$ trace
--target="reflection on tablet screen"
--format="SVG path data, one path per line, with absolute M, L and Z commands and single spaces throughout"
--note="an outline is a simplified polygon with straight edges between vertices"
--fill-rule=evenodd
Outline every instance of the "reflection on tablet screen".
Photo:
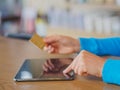
M 16 75 L 14 79 L 16 80 L 14 81 L 30 81 L 43 80 L 41 81 L 48 80 L 73 80 L 74 78 L 74 73 L 72 70 L 67 76 L 66 78 L 66 75 L 63 75 L 63 70 L 71 63 L 73 59 L 69 58 L 53 58 L 51 59 L 29 59 L 25 60 L 25 61 Z

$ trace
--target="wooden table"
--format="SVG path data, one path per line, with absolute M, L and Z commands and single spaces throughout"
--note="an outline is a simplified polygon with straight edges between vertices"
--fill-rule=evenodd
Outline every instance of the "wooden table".
M 86 77 L 76 76 L 76 79 L 72 81 L 47 81 L 39 82 L 41 81 L 33 82 L 15 82 L 13 79 L 20 66 L 21 66 L 24 60 L 24 59 L 29 58 L 36 58 L 53 57 L 64 57 L 73 56 L 71 55 L 50 55 L 45 52 L 42 51 L 29 42 L 20 40 L 4 38 L 5 37 L 0 37 L 0 90 L 120 90 L 120 86 L 103 83 L 101 79 L 100 78 L 90 77 L 92 76 Z

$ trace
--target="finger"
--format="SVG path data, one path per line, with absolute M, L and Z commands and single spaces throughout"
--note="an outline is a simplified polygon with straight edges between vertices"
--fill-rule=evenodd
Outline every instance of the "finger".
M 54 48 L 51 46 L 49 46 L 48 49 L 48 53 L 53 53 L 54 52 Z
M 48 47 L 46 45 L 43 49 L 44 51 L 48 51 Z
M 85 72 L 87 72 L 87 70 L 85 66 L 83 68 L 84 73 Z
M 63 71 L 64 75 L 65 73 L 69 73 L 72 69 L 71 66 L 72 68 L 72 64 L 71 64 Z
M 49 53 L 53 53 L 54 51 L 54 46 L 53 48 L 50 44 L 49 46 L 46 46 L 42 49 L 45 51 Z
M 60 39 L 58 35 L 53 35 L 55 36 L 50 36 L 46 37 L 43 39 L 45 43 L 49 43 L 47 44 L 52 43 L 58 41 Z
M 82 76 L 83 70 L 82 71 L 81 67 L 79 67 L 77 74 L 81 76 Z
M 86 72 L 82 73 L 82 76 L 88 76 L 88 74 L 89 73 Z
M 79 68 L 77 65 L 74 69 L 74 71 L 77 75 L 78 74 Z
M 80 67 L 80 65 L 77 72 L 77 74 L 83 76 L 87 76 L 88 75 L 87 72 L 86 68 L 83 66 Z
M 49 51 L 50 50 L 52 46 L 50 44 L 48 47 Z
M 70 76 L 68 74 L 64 73 L 63 74 L 66 78 L 70 78 Z
M 50 53 L 54 53 L 54 48 L 53 47 L 47 52 Z

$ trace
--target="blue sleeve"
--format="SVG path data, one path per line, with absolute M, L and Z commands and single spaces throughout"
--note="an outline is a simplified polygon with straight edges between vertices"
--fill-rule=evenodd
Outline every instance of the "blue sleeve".
M 106 61 L 103 68 L 102 73 L 102 78 L 104 82 L 109 83 L 116 84 L 120 85 L 120 60 L 117 60 L 110 59 L 106 60 Z
M 97 55 L 101 55 L 99 56 L 105 55 L 120 56 L 120 37 L 113 37 L 111 38 L 103 38 L 99 39 L 95 38 L 79 38 L 81 50 L 86 50 Z

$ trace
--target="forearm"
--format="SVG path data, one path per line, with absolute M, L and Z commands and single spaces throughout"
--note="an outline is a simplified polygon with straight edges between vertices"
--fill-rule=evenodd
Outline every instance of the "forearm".
M 90 38 L 81 38 L 79 39 L 80 45 L 81 48 L 79 49 L 84 50 L 86 50 L 97 55 L 109 55 L 116 56 L 120 56 L 120 38 L 115 37 L 113 38 L 106 38 L 102 39 Z
M 110 59 L 106 60 L 106 61 L 103 67 L 102 74 L 102 78 L 104 82 L 109 83 L 116 84 L 120 85 L 120 69 L 119 71 L 120 67 L 120 60 L 117 60 Z

